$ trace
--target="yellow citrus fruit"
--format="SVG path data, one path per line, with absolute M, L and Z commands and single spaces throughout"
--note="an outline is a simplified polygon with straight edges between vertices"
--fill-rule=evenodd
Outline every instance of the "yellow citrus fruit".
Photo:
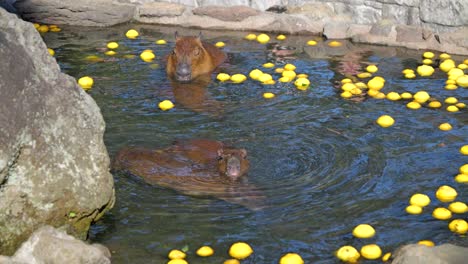
M 449 229 L 453 232 L 459 234 L 466 234 L 468 231 L 468 223 L 463 219 L 453 219 L 449 224 Z
M 183 252 L 183 251 L 176 249 L 171 250 L 168 254 L 168 258 L 171 259 L 184 259 L 186 257 L 186 253 Z
M 459 172 L 462 174 L 468 174 L 468 164 L 466 164 L 462 165 L 459 169 Z
M 158 106 L 159 108 L 164 111 L 168 110 L 174 107 L 174 104 L 169 100 L 164 100 L 162 101 L 158 104 Z
M 369 78 L 373 75 L 369 72 L 361 72 L 363 73 L 358 73 L 356 76 L 359 78 L 363 79 L 364 78 Z
M 374 236 L 375 234 L 375 230 L 371 225 L 367 224 L 360 224 L 354 228 L 352 233 L 355 237 L 360 238 L 370 238 Z
M 436 197 L 442 202 L 450 202 L 456 199 L 457 195 L 458 195 L 457 191 L 453 188 L 447 185 L 442 185 L 444 186 L 440 186 L 436 192 Z
M 78 84 L 85 90 L 87 90 L 91 88 L 93 86 L 94 82 L 92 78 L 88 76 L 83 76 L 85 77 L 81 77 L 78 81 Z
M 458 99 L 454 97 L 447 97 L 444 102 L 448 104 L 456 104 L 458 101 Z
M 466 106 L 466 104 L 461 102 L 460 102 L 455 105 L 455 106 L 460 109 L 467 107 Z
M 216 42 L 215 45 L 216 47 L 220 48 L 225 46 L 225 43 L 221 41 L 220 42 Z
M 318 43 L 314 40 L 309 40 L 308 42 L 307 40 L 307 45 L 312 46 L 318 45 L 316 44 Z
M 360 255 L 360 254 L 354 247 L 350 246 L 344 246 L 340 248 L 339 248 L 337 252 L 336 253 L 337 258 L 344 262 L 355 263 L 359 259 Z
M 275 94 L 270 92 L 265 92 L 264 94 L 263 92 L 263 97 L 267 99 L 270 99 L 275 97 Z
M 276 39 L 279 40 L 285 40 L 286 38 L 286 36 L 281 34 L 277 36 Z
M 421 104 L 426 102 L 430 97 L 430 95 L 425 91 L 420 91 L 416 92 L 413 96 L 414 100 L 419 103 Z
M 443 105 L 438 101 L 430 101 L 432 102 L 428 103 L 428 107 L 433 108 L 439 108 Z
M 332 41 L 328 43 L 328 46 L 333 47 L 338 47 L 342 46 L 342 43 L 338 41 Z
M 382 89 L 384 86 L 384 82 L 378 79 L 376 79 L 375 77 L 373 78 L 372 79 L 368 81 L 367 85 L 369 89 L 378 90 Z
M 430 204 L 430 200 L 429 196 L 428 196 L 424 194 L 417 193 L 413 195 L 412 195 L 409 201 L 410 204 L 412 205 L 421 206 L 419 207 L 424 207 Z
M 105 52 L 105 55 L 112 56 L 116 54 L 117 53 L 113 50 L 109 50 Z
M 433 210 L 432 216 L 437 219 L 440 220 L 447 220 L 451 218 L 452 216 L 452 215 L 451 211 L 447 209 L 442 207 L 438 207 Z
M 417 69 L 417 73 L 421 76 L 425 77 L 427 76 L 431 76 L 434 72 L 434 68 L 431 66 L 424 64 L 425 65 L 418 66 Z
M 457 201 L 458 202 L 452 202 L 449 206 L 448 208 L 451 212 L 459 214 L 462 214 L 468 211 L 468 207 L 465 203 Z
M 370 65 L 366 67 L 366 71 L 370 73 L 374 73 L 378 71 L 378 67 L 375 65 Z
M 270 74 L 266 73 L 263 73 L 259 76 L 258 81 L 263 82 L 267 82 L 273 79 L 273 78 Z
M 406 75 L 405 73 L 405 78 L 409 79 L 413 79 L 417 76 L 413 73 L 407 73 Z
M 271 38 L 267 35 L 263 33 L 261 34 L 259 34 L 256 38 L 259 43 L 263 44 L 267 43 L 270 39 Z
M 197 255 L 202 257 L 206 257 L 210 256 L 214 254 L 214 250 L 209 246 L 203 246 L 198 249 L 197 249 L 196 253 Z
M 393 253 L 389 252 L 385 254 L 382 256 L 382 261 L 385 262 L 389 260 L 392 254 Z
M 287 64 L 283 67 L 285 70 L 291 71 L 294 71 L 296 68 L 296 66 L 290 63 L 289 63 Z
M 160 40 L 156 40 L 155 43 L 158 45 L 163 45 L 167 44 L 167 41 L 163 39 L 158 39 Z
M 251 34 L 246 35 L 244 38 L 248 40 L 254 40 L 258 37 L 254 34 L 250 33 Z
M 431 59 L 435 57 L 433 56 L 435 56 L 433 52 L 427 51 L 423 53 L 423 57 L 427 59 Z
M 265 62 L 262 66 L 265 68 L 271 68 L 275 66 L 275 64 L 270 62 L 266 63 Z
M 262 71 L 258 69 L 256 69 L 252 70 L 249 74 L 249 77 L 255 80 L 259 80 L 258 79 L 263 73 Z
M 406 210 L 407 213 L 415 215 L 423 213 L 422 212 L 422 207 L 415 205 L 411 205 L 407 206 L 405 210 Z
M 465 145 L 460 148 L 460 153 L 464 155 L 468 155 L 468 145 Z
M 401 99 L 401 96 L 396 92 L 391 92 L 387 94 L 386 97 L 388 99 L 392 101 L 396 101 Z
M 446 110 L 449 112 L 455 112 L 459 111 L 459 108 L 458 107 L 454 105 L 449 105 L 451 106 L 447 106 Z
M 378 124 L 382 127 L 387 128 L 385 127 L 389 127 L 393 125 L 395 121 L 394 120 L 391 116 L 387 115 L 382 115 L 376 120 L 377 124 Z
M 229 255 L 234 258 L 241 260 L 246 258 L 250 256 L 253 252 L 253 250 L 250 245 L 244 242 L 237 242 L 232 245 L 231 246 L 229 250 Z
M 408 92 L 404 92 L 401 94 L 401 98 L 404 99 L 412 99 L 413 97 L 414 96 L 410 93 Z
M 439 125 L 439 129 L 443 131 L 448 131 L 452 129 L 452 126 L 448 123 L 443 123 Z
M 430 247 L 431 247 L 435 246 L 434 242 L 433 242 L 429 240 L 422 240 L 418 242 L 418 244 L 423 245 Z
M 229 80 L 230 80 L 231 76 L 229 74 L 223 73 L 219 73 L 216 78 L 218 78 L 216 79 L 222 82 Z
M 107 48 L 111 49 L 115 49 L 119 47 L 119 44 L 116 42 L 111 42 L 107 43 Z
M 301 256 L 296 253 L 288 253 L 281 257 L 279 264 L 303 264 L 304 262 Z
M 350 98 L 354 95 L 349 91 L 345 91 L 343 92 L 339 95 L 343 98 L 348 99 L 346 98 Z
M 241 74 L 235 74 L 231 76 L 230 80 L 235 83 L 239 83 L 243 82 L 247 79 L 245 75 Z
M 155 58 L 155 54 L 151 51 L 150 50 L 146 50 L 144 51 L 140 54 L 140 58 L 144 61 L 146 62 L 150 62 Z
M 295 78 L 296 77 L 296 73 L 293 71 L 289 70 L 285 70 L 282 72 L 282 76 L 285 77 L 287 77 L 291 79 L 291 80 Z
M 47 48 L 48 51 L 51 56 L 54 56 L 55 55 L 55 51 L 53 49 L 49 48 Z
M 364 258 L 372 260 L 380 258 L 382 252 L 380 248 L 377 244 L 370 244 L 363 246 L 360 251 L 361 254 Z
M 310 85 L 310 81 L 306 78 L 298 78 L 294 83 L 297 88 L 297 89 L 302 90 L 306 90 L 309 86 Z
M 466 174 L 459 174 L 455 177 L 455 181 L 459 183 L 466 183 L 464 184 L 468 183 L 468 175 Z
M 130 39 L 134 39 L 138 37 L 139 34 L 137 30 L 133 29 L 131 29 L 127 31 L 125 35 L 126 35 L 126 37 Z

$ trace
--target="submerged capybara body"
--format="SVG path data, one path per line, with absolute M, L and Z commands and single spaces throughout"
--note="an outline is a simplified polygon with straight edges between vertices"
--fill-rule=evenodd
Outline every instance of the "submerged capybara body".
M 189 82 L 201 75 L 210 73 L 226 59 L 226 54 L 213 45 L 202 41 L 200 36 L 191 36 L 179 37 L 177 31 L 175 35 L 176 41 L 174 49 L 170 55 L 168 56 L 166 69 L 168 76 L 180 82 Z
M 127 171 L 134 175 L 141 177 L 148 183 L 173 189 L 187 195 L 206 196 L 212 196 L 233 203 L 242 205 L 252 209 L 258 209 L 263 207 L 263 196 L 259 190 L 245 182 L 245 176 L 249 167 L 246 150 L 227 147 L 219 141 L 200 139 L 180 141 L 166 148 L 156 150 L 133 147 L 124 148 L 118 152 L 113 163 L 113 169 Z

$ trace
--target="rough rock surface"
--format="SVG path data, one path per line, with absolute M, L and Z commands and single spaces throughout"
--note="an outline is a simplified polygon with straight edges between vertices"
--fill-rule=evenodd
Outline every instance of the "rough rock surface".
M 104 129 L 105 125 L 99 109 L 94 100 L 78 86 L 75 79 L 61 72 L 54 58 L 50 56 L 43 41 L 31 23 L 26 22 L 0 8 L 0 113 L 0 192 L 0 254 L 12 254 L 20 244 L 39 226 L 46 224 L 61 228 L 71 234 L 80 238 L 86 238 L 90 223 L 100 218 L 102 214 L 113 206 L 114 198 L 113 176 L 108 172 L 109 158 L 103 140 Z
M 43 226 L 34 232 L 21 246 L 12 257 L 8 257 L 0 256 L 0 263 L 7 264 L 39 263 L 58 264 L 68 263 L 73 264 L 89 263 L 96 264 L 111 264 L 110 259 L 111 255 L 109 250 L 105 246 L 98 244 L 94 244 L 90 245 L 50 226 Z
M 74 0 L 18 0 L 15 4 L 16 9 L 25 20 L 50 24 L 62 24 L 86 26 L 109 26 L 128 21 L 132 19 L 135 13 L 135 6 L 132 5 L 116 3 L 111 0 L 82 0 L 78 1 Z
M 234 6 L 230 7 L 216 6 L 207 6 L 205 7 L 201 7 L 193 9 L 193 14 L 203 16 L 208 16 L 223 21 L 241 21 L 251 16 L 254 16 L 259 14 L 258 10 L 245 6 Z
M 179 16 L 183 14 L 186 9 L 186 6 L 179 4 L 175 3 L 157 2 L 148 2 L 150 3 L 145 3 L 141 5 L 137 6 L 137 17 L 168 17 Z
M 441 264 L 462 264 L 467 263 L 468 248 L 456 246 L 451 244 L 443 244 L 438 246 L 432 247 L 428 247 L 424 245 L 412 244 L 401 247 L 393 255 L 393 259 L 392 264 L 421 264 L 434 263 Z

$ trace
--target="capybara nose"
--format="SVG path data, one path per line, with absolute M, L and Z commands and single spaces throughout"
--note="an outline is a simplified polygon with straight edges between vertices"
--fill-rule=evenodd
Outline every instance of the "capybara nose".
M 180 81 L 189 81 L 191 78 L 191 67 L 188 65 L 190 64 L 179 64 L 176 71 L 176 79 Z

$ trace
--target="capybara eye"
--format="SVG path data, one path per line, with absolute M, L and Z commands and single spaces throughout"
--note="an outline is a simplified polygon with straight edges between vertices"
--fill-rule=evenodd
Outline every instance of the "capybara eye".
M 222 156 L 218 156 L 217 159 L 219 161 L 220 161 L 224 158 Z

